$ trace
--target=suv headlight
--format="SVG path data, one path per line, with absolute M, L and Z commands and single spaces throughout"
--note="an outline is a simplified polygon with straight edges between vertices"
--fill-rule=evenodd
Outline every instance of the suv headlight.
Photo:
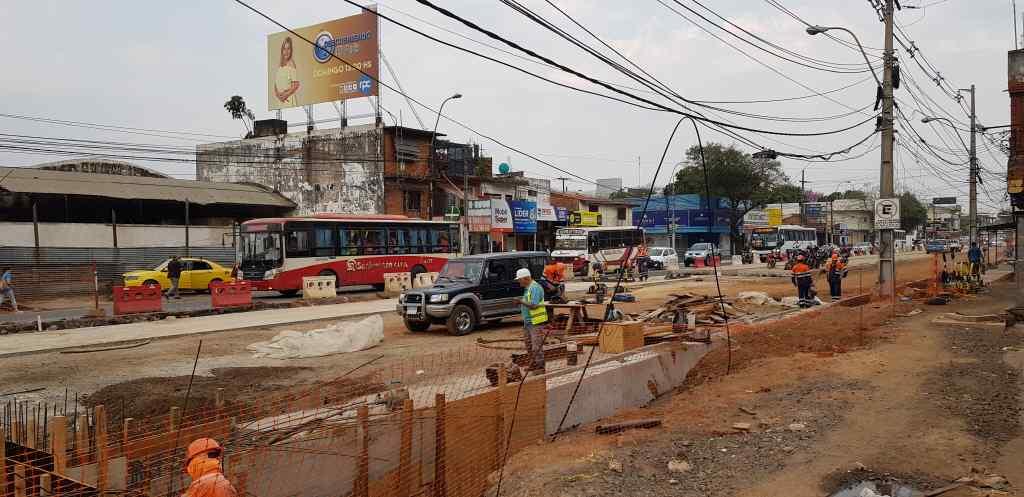
M 448 301 L 448 294 L 436 294 L 434 295 L 430 295 L 429 300 L 430 303 L 443 303 Z

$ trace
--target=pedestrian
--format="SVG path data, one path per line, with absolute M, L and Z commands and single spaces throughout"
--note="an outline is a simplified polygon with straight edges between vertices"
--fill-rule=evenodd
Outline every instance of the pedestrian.
M 810 296 L 810 289 L 813 283 L 813 278 L 811 268 L 806 264 L 804 255 L 799 255 L 796 262 L 792 268 L 792 275 L 791 280 L 798 290 L 798 303 L 801 308 L 806 308 L 814 304 Z
M 172 296 L 176 299 L 180 299 L 178 289 L 182 268 L 182 264 L 178 255 L 174 255 L 168 263 L 167 268 L 167 276 L 171 283 L 171 287 L 167 292 L 166 296 L 169 300 Z
M 545 373 L 545 360 L 543 348 L 544 338 L 537 326 L 547 322 L 548 318 L 543 299 L 544 295 L 543 289 L 532 277 L 530 270 L 526 268 L 519 268 L 516 273 L 516 279 L 524 290 L 523 296 L 520 303 L 524 329 L 524 342 L 529 353 L 531 363 L 530 369 L 536 375 Z
M 245 278 L 242 271 L 240 268 L 240 263 L 236 262 L 233 266 L 231 270 L 230 276 L 233 282 L 238 282 Z
M 189 444 L 186 451 L 185 470 L 191 478 L 191 482 L 183 497 L 236 497 L 237 493 L 230 481 L 224 476 L 222 467 L 223 449 L 217 441 L 211 438 L 199 438 Z
M 980 274 L 982 266 L 983 256 L 982 252 L 977 243 L 978 242 L 972 242 L 971 247 L 968 252 L 968 259 L 971 265 L 971 273 L 975 275 Z
M 842 279 L 846 277 L 847 273 L 847 269 L 846 265 L 840 257 L 838 252 L 833 252 L 830 260 L 826 265 L 825 269 L 830 289 L 830 293 L 832 301 L 839 301 L 842 297 Z
M 637 258 L 636 264 L 640 282 L 647 282 L 649 275 L 649 268 L 651 265 L 650 256 L 642 256 Z
M 17 313 L 20 312 L 16 300 L 13 285 L 13 274 L 10 268 L 5 268 L 0 276 L 0 307 L 2 307 L 4 301 L 9 299 L 13 312 Z

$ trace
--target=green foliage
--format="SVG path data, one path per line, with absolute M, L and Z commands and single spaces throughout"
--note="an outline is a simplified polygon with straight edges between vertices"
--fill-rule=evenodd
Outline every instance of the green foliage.
M 856 200 L 865 200 L 870 197 L 864 191 L 858 190 L 847 190 L 843 192 L 834 192 L 826 196 L 822 197 L 821 201 L 827 202 L 835 200 L 845 199 Z
M 927 208 L 912 192 L 905 192 L 899 195 L 900 204 L 901 228 L 908 233 L 926 223 L 928 216 Z
M 252 137 L 252 128 L 250 124 L 254 122 L 254 113 L 248 107 L 242 96 L 234 95 L 224 104 L 224 108 L 229 112 L 233 119 L 241 120 L 247 131 L 246 138 Z

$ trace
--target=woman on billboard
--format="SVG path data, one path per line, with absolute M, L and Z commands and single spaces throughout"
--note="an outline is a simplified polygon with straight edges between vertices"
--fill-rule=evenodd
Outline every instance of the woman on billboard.
M 293 47 L 291 37 L 286 37 L 281 43 L 279 66 L 276 71 L 274 88 L 275 94 L 279 101 L 285 106 L 297 106 L 297 99 L 295 95 L 300 87 L 300 83 L 298 79 L 296 66 L 293 59 Z

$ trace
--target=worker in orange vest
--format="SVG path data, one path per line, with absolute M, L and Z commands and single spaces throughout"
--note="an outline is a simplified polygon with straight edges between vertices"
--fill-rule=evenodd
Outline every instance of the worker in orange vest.
M 224 475 L 221 462 L 223 449 L 217 441 L 211 438 L 200 438 L 189 444 L 186 452 L 185 469 L 191 479 L 191 483 L 183 497 L 237 497 L 236 489 Z
M 829 283 L 831 299 L 836 302 L 842 298 L 842 281 L 846 276 L 848 271 L 846 266 L 839 257 L 838 252 L 833 252 L 831 257 L 824 270 L 827 274 L 827 279 Z
M 810 291 L 813 284 L 813 276 L 810 266 L 806 264 L 804 255 L 798 255 L 796 264 L 792 268 L 792 275 L 791 280 L 797 287 L 798 291 L 799 307 L 806 308 L 812 306 L 813 302 L 810 296 Z

